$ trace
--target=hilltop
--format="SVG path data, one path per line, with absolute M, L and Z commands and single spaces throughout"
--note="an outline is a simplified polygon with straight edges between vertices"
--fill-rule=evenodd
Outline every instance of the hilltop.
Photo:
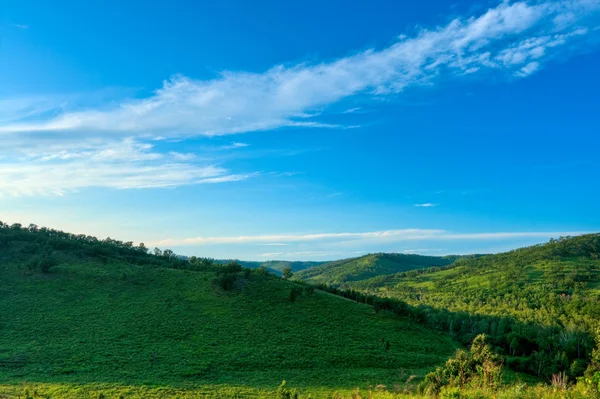
M 252 270 L 233 265 L 210 264 L 205 258 L 190 262 L 179 259 L 169 250 L 149 254 L 144 246 L 39 228 L 1 225 L 0 234 L 0 383 L 17 384 L 24 382 L 71 384 L 166 385 L 173 387 L 202 387 L 206 392 L 231 387 L 273 390 L 285 379 L 290 385 L 318 392 L 322 389 L 348 389 L 401 382 L 411 375 L 421 376 L 447 359 L 457 347 L 450 337 L 432 331 L 405 318 L 386 313 L 376 314 L 371 306 L 364 305 L 267 274 L 263 269 Z
M 296 273 L 296 278 L 315 284 L 346 285 L 348 283 L 369 279 L 378 276 L 394 274 L 400 272 L 425 268 L 446 266 L 454 262 L 458 258 L 454 256 L 439 257 L 408 254 L 384 253 L 376 253 L 359 257 L 330 262 Z

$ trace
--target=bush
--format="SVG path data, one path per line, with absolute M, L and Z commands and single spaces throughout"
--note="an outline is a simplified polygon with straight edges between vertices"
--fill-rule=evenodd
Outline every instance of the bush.
M 303 289 L 299 287 L 293 287 L 290 292 L 289 298 L 291 302 L 295 302 L 296 299 L 302 295 L 303 291 Z
M 233 289 L 234 286 L 237 279 L 237 276 L 234 274 L 219 274 L 215 280 L 215 283 L 224 290 L 227 291 Z
M 278 388 L 276 392 L 276 398 L 279 399 L 298 399 L 299 397 L 298 393 L 294 390 L 290 390 L 290 389 L 286 387 L 286 381 L 284 380 L 280 386 Z
M 458 350 L 453 358 L 449 359 L 443 367 L 438 367 L 435 371 L 428 374 L 420 387 L 421 392 L 435 395 L 439 394 L 443 387 L 451 388 L 458 387 L 463 388 L 467 385 L 488 388 L 495 388 L 501 383 L 502 375 L 502 361 L 500 357 L 492 352 L 491 348 L 485 343 L 485 335 L 481 334 L 475 338 L 469 352 L 462 350 Z M 457 390 L 447 389 L 446 392 L 453 392 Z
M 259 266 L 258 268 L 254 269 L 254 273 L 257 275 L 262 276 L 268 276 L 271 274 L 267 268 L 263 266 Z
M 57 263 L 56 259 L 52 256 L 51 255 L 47 255 L 42 257 L 39 263 L 40 270 L 44 273 L 49 273 L 51 268 L 57 264 Z

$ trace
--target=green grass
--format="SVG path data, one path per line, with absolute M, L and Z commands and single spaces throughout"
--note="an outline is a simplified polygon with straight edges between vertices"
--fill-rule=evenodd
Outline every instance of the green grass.
M 311 296 L 303 296 L 292 303 L 288 297 L 293 283 L 276 278 L 254 275 L 238 284 L 238 289 L 224 292 L 213 283 L 215 273 L 143 267 L 111 261 L 107 265 L 92 259 L 80 260 L 71 259 L 60 264 L 49 274 L 30 272 L 19 262 L 3 261 L 0 266 L 0 383 L 14 387 L 24 382 L 74 387 L 92 384 L 107 384 L 111 386 L 167 386 L 171 389 L 237 389 L 258 392 L 274 390 L 285 378 L 291 386 L 311 392 L 346 390 L 380 384 L 391 385 L 402 382 L 411 375 L 421 376 L 453 354 L 457 346 L 449 337 L 432 332 L 409 321 L 386 314 L 376 315 L 371 307 L 318 291 Z M 385 340 L 390 342 L 389 351 L 385 349 Z
M 202 398 L 237 399 L 245 398 L 262 399 L 277 399 L 282 398 L 273 390 L 262 390 L 250 388 L 226 386 L 211 386 L 188 388 L 134 386 L 107 384 L 69 384 L 26 383 L 18 385 L 0 385 L 0 399 L 71 399 L 75 398 L 88 399 L 164 399 L 168 398 L 179 399 L 198 399 Z M 499 390 L 493 390 L 474 387 L 443 389 L 439 399 L 599 399 L 600 395 L 592 386 L 581 383 L 564 390 L 541 384 L 525 384 L 520 382 L 509 386 L 505 386 Z M 316 399 L 320 398 L 335 399 L 428 399 L 432 397 L 407 391 L 407 385 L 388 387 L 374 387 L 366 389 L 340 390 L 324 390 L 316 393 L 298 389 L 299 399 Z

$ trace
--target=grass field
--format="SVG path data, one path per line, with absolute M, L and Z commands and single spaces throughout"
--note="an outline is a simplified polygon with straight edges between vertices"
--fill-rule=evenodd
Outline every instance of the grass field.
M 167 386 L 171 389 L 199 389 L 203 392 L 224 390 L 261 392 L 274 390 L 284 379 L 292 386 L 315 394 L 337 390 L 348 391 L 358 387 L 401 384 L 412 375 L 420 377 L 435 366 L 444 362 L 457 347 L 450 338 L 388 314 L 376 315 L 371 307 L 318 291 L 291 302 L 288 296 L 293 283 L 276 278 L 253 275 L 247 280 L 239 280 L 237 289 L 224 291 L 213 283 L 215 273 L 152 268 L 115 262 L 105 264 L 89 259 L 62 263 L 47 274 L 29 271 L 19 263 L 3 262 L 0 268 L 0 381 L 4 390 L 17 389 L 23 382 L 41 384 L 39 389 L 66 389 L 70 387 L 110 386 L 153 387 Z

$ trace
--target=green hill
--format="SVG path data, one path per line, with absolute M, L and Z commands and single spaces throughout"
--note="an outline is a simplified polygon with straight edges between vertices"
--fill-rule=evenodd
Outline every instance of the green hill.
M 594 344 L 593 335 L 600 319 L 600 233 L 574 237 L 566 237 L 543 244 L 499 254 L 460 259 L 447 267 L 416 270 L 347 283 L 352 289 L 375 294 L 380 297 L 397 299 L 413 307 L 413 315 L 426 325 L 446 331 L 464 343 L 470 342 L 476 334 L 486 333 L 498 350 L 507 356 L 508 363 L 513 369 L 549 378 L 554 373 L 564 371 L 573 378 L 581 374 L 587 365 Z
M 219 262 L 227 263 L 233 261 L 237 262 L 243 266 L 249 268 L 255 269 L 261 267 L 263 267 L 276 274 L 279 276 L 284 269 L 289 267 L 294 273 L 300 271 L 310 268 L 316 267 L 321 265 L 327 263 L 322 261 L 283 261 L 279 260 L 259 261 L 226 260 L 220 260 Z
M 317 284 L 344 285 L 348 283 L 368 279 L 382 275 L 387 275 L 410 270 L 432 267 L 446 266 L 452 263 L 457 258 L 452 256 L 444 257 L 425 256 L 409 254 L 377 253 L 366 255 L 361 257 L 342 260 L 331 262 L 296 273 L 296 278 L 304 280 L 308 282 Z
M 285 379 L 291 386 L 318 393 L 325 389 L 350 389 L 379 384 L 392 385 L 414 375 L 421 376 L 451 356 L 457 346 L 448 336 L 435 333 L 404 318 L 385 313 L 376 314 L 371 306 L 364 305 L 267 274 L 262 270 L 239 269 L 202 260 L 192 263 L 179 259 L 168 250 L 151 256 L 144 246 L 43 229 L 0 225 L 0 385 L 17 386 L 23 383 L 58 384 L 58 390 L 93 384 L 139 387 L 146 386 L 193 387 L 203 392 L 220 392 L 273 390 Z

